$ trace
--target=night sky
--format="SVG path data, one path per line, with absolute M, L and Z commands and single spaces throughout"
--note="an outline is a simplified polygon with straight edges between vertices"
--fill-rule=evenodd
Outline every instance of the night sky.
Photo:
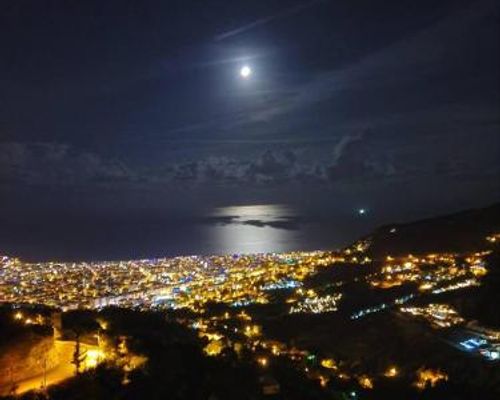
M 0 8 L 0 251 L 26 259 L 103 259 L 216 252 L 332 248 L 340 246 L 378 225 L 396 221 L 406 221 L 490 204 L 500 200 L 500 55 L 499 3 L 495 1 L 436 0 L 200 1 L 189 0 L 171 1 L 88 1 L 2 0 Z M 251 66 L 252 75 L 244 80 L 238 72 L 243 65 Z

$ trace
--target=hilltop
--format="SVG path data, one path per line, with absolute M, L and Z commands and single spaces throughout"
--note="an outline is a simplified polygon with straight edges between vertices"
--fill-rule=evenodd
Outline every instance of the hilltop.
M 487 236 L 500 230 L 500 202 L 485 208 L 472 209 L 452 214 L 406 223 L 385 225 L 377 229 L 371 234 L 364 238 L 371 241 L 370 252 L 374 257 L 382 257 L 389 254 L 394 255 L 419 254 L 437 252 L 466 252 L 484 250 Z

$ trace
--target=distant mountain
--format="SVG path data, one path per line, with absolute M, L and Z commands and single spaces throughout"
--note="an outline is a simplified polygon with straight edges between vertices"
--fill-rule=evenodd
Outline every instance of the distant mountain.
M 472 209 L 453 214 L 426 219 L 408 223 L 387 225 L 377 229 L 366 238 L 371 239 L 370 253 L 376 257 L 382 257 L 386 255 L 400 255 L 436 252 L 461 252 L 483 250 L 491 245 L 485 238 L 489 235 L 500 232 L 500 203 L 484 208 Z

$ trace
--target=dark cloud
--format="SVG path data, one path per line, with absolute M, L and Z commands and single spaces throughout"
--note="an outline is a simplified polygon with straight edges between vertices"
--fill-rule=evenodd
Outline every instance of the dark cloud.
M 207 225 L 243 225 L 261 228 L 269 227 L 271 228 L 287 230 L 298 230 L 305 224 L 312 223 L 311 219 L 307 219 L 302 216 L 296 215 L 284 215 L 279 217 L 265 218 L 253 218 L 251 219 L 245 218 L 239 215 L 228 215 L 224 216 L 217 216 L 199 217 L 189 222 Z
M 124 164 L 117 160 L 110 160 L 91 152 L 82 151 L 65 144 L 51 143 L 36 143 L 2 142 L 0 146 L 0 182 L 16 182 L 17 184 L 36 185 L 83 185 L 91 183 L 98 183 L 130 181 L 135 178 L 133 173 Z
M 158 177 L 166 182 L 177 181 L 191 184 L 216 183 L 230 185 L 253 184 L 258 185 L 283 184 L 302 181 L 317 182 L 322 180 L 322 167 L 309 160 L 300 159 L 294 150 L 277 151 L 273 150 L 266 150 L 249 159 L 240 157 L 216 156 L 210 156 L 204 159 L 180 162 L 166 167 L 164 175 Z
M 141 184 L 154 183 L 183 182 L 191 184 L 210 182 L 226 184 L 253 183 L 259 184 L 280 183 L 310 178 L 320 179 L 320 169 L 313 164 L 299 161 L 294 151 L 265 151 L 254 159 L 245 159 L 223 156 L 210 156 L 204 159 L 173 163 L 150 171 L 142 167 L 132 168 L 119 160 L 89 152 L 82 152 L 68 145 L 51 143 L 27 143 L 5 142 L 0 144 L 0 182 L 15 182 L 28 185 L 84 185 L 96 183 L 134 183 Z
M 152 167 L 134 163 L 129 159 L 122 160 L 89 151 L 81 151 L 67 144 L 6 142 L 0 143 L 0 184 L 12 183 L 28 185 L 86 186 L 98 184 L 112 186 L 121 185 L 130 189 L 153 189 L 159 185 L 174 187 L 195 188 L 206 185 L 218 185 L 224 187 L 273 187 L 285 185 L 314 185 L 325 186 L 363 182 L 406 181 L 428 175 L 452 178 L 479 176 L 492 177 L 500 172 L 498 161 L 500 153 L 494 123 L 473 146 L 468 143 L 468 131 L 460 131 L 460 126 L 467 125 L 467 117 L 447 126 L 457 130 L 448 134 L 427 132 L 418 138 L 391 134 L 391 124 L 342 136 L 334 143 L 326 142 L 319 150 L 316 146 L 311 149 L 302 144 L 278 145 L 243 156 L 215 155 L 160 164 Z M 478 151 L 483 155 L 477 158 Z
M 305 218 L 295 217 L 290 217 L 274 221 L 252 220 L 246 220 L 242 221 L 242 224 L 251 226 L 260 227 L 270 227 L 278 229 L 291 230 L 297 230 L 301 228 L 304 224 L 312 221 L 306 221 Z

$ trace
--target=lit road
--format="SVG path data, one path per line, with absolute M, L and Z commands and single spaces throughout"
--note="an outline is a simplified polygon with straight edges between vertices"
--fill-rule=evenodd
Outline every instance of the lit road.
M 46 385 L 48 386 L 56 384 L 75 375 L 75 366 L 71 363 L 75 347 L 75 341 L 56 341 L 55 344 L 56 349 L 60 355 L 60 364 L 56 367 L 46 372 Z M 17 382 L 18 388 L 17 386 L 16 394 L 21 394 L 31 390 L 35 390 L 39 389 L 43 386 L 44 378 L 43 374 L 41 374 L 19 382 Z M 81 344 L 81 351 L 96 350 L 99 347 L 83 344 Z

